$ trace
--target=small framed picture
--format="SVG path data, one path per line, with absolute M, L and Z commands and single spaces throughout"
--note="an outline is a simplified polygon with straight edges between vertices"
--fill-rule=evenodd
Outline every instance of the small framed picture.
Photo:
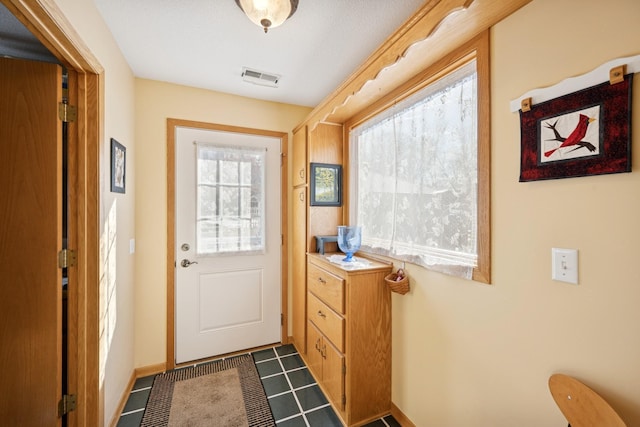
M 121 193 L 125 193 L 126 181 L 126 149 L 127 148 L 111 137 L 111 192 Z
M 318 163 L 311 163 L 310 186 L 310 206 L 341 206 L 342 200 L 342 176 L 341 178 L 342 169 L 341 165 Z

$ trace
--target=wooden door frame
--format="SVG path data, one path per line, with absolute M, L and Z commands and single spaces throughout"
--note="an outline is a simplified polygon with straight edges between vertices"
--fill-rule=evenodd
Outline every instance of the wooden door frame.
M 281 310 L 282 314 L 281 331 L 281 344 L 288 343 L 288 245 L 287 241 L 288 213 L 288 164 L 287 160 L 288 146 L 288 133 L 234 126 L 168 118 L 167 123 L 167 253 L 166 263 L 167 269 L 167 314 L 166 369 L 172 369 L 176 368 L 175 357 L 175 247 L 175 179 L 176 175 L 175 158 L 175 127 L 184 127 L 273 137 L 281 139 L 281 231 L 282 235 L 281 256 Z
M 69 195 L 68 228 L 68 247 L 77 251 L 77 266 L 68 268 L 68 392 L 77 396 L 77 409 L 69 413 L 67 418 L 69 427 L 82 426 L 102 426 L 104 422 L 101 386 L 99 382 L 99 180 L 100 173 L 99 158 L 103 117 L 102 101 L 104 90 L 103 68 L 87 47 L 53 0 L 0 0 L 15 17 L 32 32 L 69 71 L 69 103 L 77 106 L 77 120 L 69 125 L 68 177 Z

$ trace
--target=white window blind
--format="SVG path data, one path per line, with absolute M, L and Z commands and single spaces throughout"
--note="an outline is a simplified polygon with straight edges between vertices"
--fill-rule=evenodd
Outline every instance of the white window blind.
M 362 245 L 363 250 L 411 262 L 449 274 L 470 278 L 477 263 L 477 190 L 478 184 L 477 161 L 477 84 L 476 61 L 471 61 L 352 130 L 350 136 L 351 224 L 363 226 Z

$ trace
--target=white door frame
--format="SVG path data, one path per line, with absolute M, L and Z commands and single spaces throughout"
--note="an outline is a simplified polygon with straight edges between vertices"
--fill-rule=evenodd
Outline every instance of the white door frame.
M 176 154 L 175 127 L 184 127 L 275 137 L 281 139 L 281 197 L 281 226 L 282 234 L 281 257 L 281 308 L 282 312 L 281 337 L 281 344 L 288 343 L 288 257 L 287 259 L 288 249 L 286 232 L 288 225 L 287 215 L 288 209 L 288 167 L 287 163 L 288 139 L 288 133 L 257 129 L 185 120 L 167 118 L 167 125 L 167 262 L 167 314 L 166 369 L 172 369 L 176 367 L 175 358 L 175 231 L 175 180 L 176 176 L 175 163 Z

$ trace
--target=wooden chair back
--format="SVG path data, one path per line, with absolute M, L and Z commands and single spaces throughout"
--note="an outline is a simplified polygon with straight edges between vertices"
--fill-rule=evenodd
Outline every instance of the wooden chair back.
M 579 381 L 569 376 L 562 374 L 554 374 L 549 379 L 549 388 L 554 399 L 559 408 L 568 421 L 571 427 L 626 427 L 626 424 L 604 399 L 594 391 Z

